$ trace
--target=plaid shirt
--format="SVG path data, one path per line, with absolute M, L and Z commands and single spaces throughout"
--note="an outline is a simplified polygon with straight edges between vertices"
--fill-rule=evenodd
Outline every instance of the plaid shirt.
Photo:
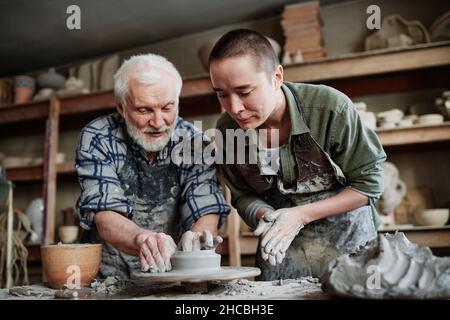
M 123 118 L 117 112 L 97 119 L 83 128 L 79 138 L 75 163 L 81 189 L 81 194 L 77 202 L 77 207 L 81 227 L 89 231 L 94 225 L 94 216 L 97 212 L 109 210 L 120 213 L 131 219 L 133 212 L 132 201 L 125 195 L 124 186 L 125 181 L 120 180 L 118 173 L 129 156 L 133 157 L 137 161 L 145 163 L 144 170 L 153 166 L 166 166 L 172 162 L 171 153 L 173 149 L 180 146 L 183 142 L 173 138 L 181 128 L 191 138 L 200 136 L 204 146 L 211 143 L 208 137 L 188 122 L 178 116 L 175 130 L 170 141 L 158 154 L 153 164 L 150 162 L 145 151 L 129 138 Z M 181 189 L 178 206 L 183 229 L 186 230 L 202 216 L 211 213 L 219 214 L 221 223 L 228 214 L 230 209 L 222 193 L 222 189 L 217 180 L 215 165 L 199 164 L 186 164 L 182 162 L 176 166 L 178 182 Z

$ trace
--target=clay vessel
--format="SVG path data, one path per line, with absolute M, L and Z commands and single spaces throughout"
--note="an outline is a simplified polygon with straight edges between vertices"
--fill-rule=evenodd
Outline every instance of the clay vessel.
M 45 245 L 41 246 L 41 257 L 44 275 L 48 283 L 51 288 L 59 289 L 67 286 L 67 284 L 74 284 L 73 280 L 78 274 L 80 278 L 79 286 L 89 286 L 98 273 L 101 260 L 102 244 L 59 244 L 57 245 Z
M 429 209 L 417 212 L 416 212 L 414 216 L 416 223 L 422 226 L 432 226 L 439 227 L 444 226 L 447 222 L 449 218 L 449 209 L 445 208 L 442 208 L 438 209 Z
M 78 226 L 60 226 L 58 232 L 59 230 L 59 235 L 61 242 L 65 243 L 65 244 L 77 242 L 76 241 L 78 238 L 79 229 Z
M 220 268 L 221 256 L 213 250 L 199 250 L 195 251 L 178 251 L 173 255 L 171 259 L 172 269 L 177 271 L 182 270 L 195 270 L 216 269 Z
M 40 88 L 49 88 L 58 90 L 59 89 L 63 88 L 65 84 L 65 77 L 62 75 L 56 72 L 54 68 L 50 68 L 48 72 L 40 74 L 37 77 L 37 83 Z
M 35 89 L 35 81 L 32 77 L 26 76 L 16 76 L 14 79 L 14 103 L 17 104 L 30 102 L 32 99 L 33 94 Z
M 30 243 L 40 243 L 42 238 L 42 222 L 44 211 L 44 203 L 42 198 L 36 198 L 29 204 L 26 210 L 26 214 L 28 217 L 30 221 L 33 230 L 36 234 L 36 237 L 31 239 Z

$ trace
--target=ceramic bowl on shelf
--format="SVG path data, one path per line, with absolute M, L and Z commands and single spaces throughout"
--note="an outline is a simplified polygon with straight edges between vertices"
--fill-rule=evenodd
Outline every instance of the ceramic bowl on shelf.
M 60 239 L 63 243 L 67 244 L 76 242 L 78 238 L 79 231 L 79 227 L 77 226 L 60 226 L 58 230 Z
M 35 90 L 35 79 L 29 76 L 24 75 L 22 76 L 16 76 L 14 79 L 14 103 L 17 104 L 26 103 L 32 101 L 33 94 Z
M 65 77 L 62 75 L 56 72 L 54 68 L 50 68 L 47 72 L 37 75 L 37 83 L 40 88 L 49 88 L 58 90 L 59 89 L 63 88 L 65 84 Z
M 419 116 L 418 123 L 421 125 L 435 125 L 440 124 L 444 122 L 444 117 L 440 114 L 427 114 Z
M 415 215 L 415 219 L 417 224 L 421 226 L 430 226 L 439 227 L 444 226 L 447 222 L 449 218 L 449 209 L 447 208 L 438 208 L 436 209 L 428 209 L 421 211 L 416 212 Z

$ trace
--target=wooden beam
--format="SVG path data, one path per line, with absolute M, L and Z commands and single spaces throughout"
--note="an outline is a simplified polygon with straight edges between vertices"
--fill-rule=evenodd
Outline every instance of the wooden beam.
M 8 182 L 8 193 L 7 200 L 8 198 L 7 217 L 7 225 L 6 248 L 6 288 L 9 289 L 14 285 L 13 277 L 13 234 L 14 230 L 13 225 L 14 218 L 13 201 L 13 187 L 11 182 Z M 0 284 L 2 281 L 0 278 Z M 1 276 L 3 277 L 3 273 Z
M 440 125 L 428 126 L 416 126 L 407 128 L 387 129 L 383 129 L 377 130 L 377 133 L 384 147 L 385 146 L 395 146 L 426 143 L 444 141 L 450 141 L 450 122 L 446 122 Z
M 7 179 L 15 182 L 36 181 L 42 181 L 44 178 L 44 165 L 38 165 L 36 166 L 22 167 L 6 169 Z M 75 173 L 75 168 L 73 162 L 66 162 L 57 164 L 57 174 L 59 175 L 70 174 Z
M 257 250 L 258 245 L 259 237 L 253 235 L 249 236 L 240 236 L 241 254 L 244 255 L 255 255 Z
M 240 226 L 240 218 L 236 210 L 233 207 L 227 220 L 228 247 L 229 261 L 229 265 L 238 267 L 241 266 L 241 251 L 239 238 Z
M 320 60 L 313 62 L 289 66 L 285 70 L 285 79 L 289 81 L 300 82 L 311 82 L 354 77 L 419 69 L 443 66 L 450 64 L 450 50 L 449 41 L 441 44 L 425 45 L 399 49 L 388 49 L 351 54 L 335 58 L 331 58 Z
M 21 167 L 15 168 L 11 168 L 6 170 L 7 179 L 15 182 L 26 181 L 39 181 L 43 179 L 43 167 L 44 166 L 41 165 L 37 166 Z
M 44 101 L 36 102 L 14 105 L 4 106 L 0 107 L 0 125 L 9 123 L 18 122 L 22 122 L 27 120 L 44 119 L 48 116 L 48 100 Z M 20 126 L 16 126 L 16 130 L 21 130 Z
M 210 95 L 215 93 L 212 88 L 209 76 L 207 75 L 199 77 L 184 79 L 183 81 L 183 85 L 180 98 L 187 98 L 195 96 L 206 95 Z
M 115 104 L 115 100 L 114 95 L 112 90 L 108 90 L 106 91 L 101 91 L 88 94 L 66 97 L 61 99 L 61 115 L 70 115 L 82 113 L 88 113 L 93 111 L 106 110 L 110 110 L 114 109 Z
M 359 77 L 345 78 L 336 80 L 320 81 L 315 83 L 328 85 L 344 93 L 350 97 L 356 97 L 370 95 L 378 95 L 392 93 L 414 91 L 441 88 L 447 88 L 449 83 L 450 75 L 450 65 L 443 67 L 430 68 L 423 70 L 411 70 L 402 72 L 376 75 Z
M 50 244 L 54 243 L 55 229 L 56 203 L 56 197 L 57 169 L 56 158 L 58 146 L 59 128 L 59 124 L 60 102 L 58 98 L 53 97 L 50 102 L 50 107 L 49 116 L 46 125 L 44 160 L 44 183 L 43 188 L 44 210 L 44 216 L 43 227 L 44 233 L 43 244 Z

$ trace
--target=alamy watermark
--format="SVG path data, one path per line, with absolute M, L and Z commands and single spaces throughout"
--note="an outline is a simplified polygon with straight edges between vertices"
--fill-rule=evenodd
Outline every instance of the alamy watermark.
M 366 12 L 366 13 L 371 15 L 366 19 L 366 27 L 370 30 L 380 30 L 381 28 L 381 10 L 379 6 L 377 5 L 371 5 L 367 7 Z
M 81 10 L 79 6 L 77 5 L 69 5 L 66 10 L 66 14 L 69 16 L 66 19 L 66 25 L 67 29 L 72 30 L 81 30 Z
M 369 265 L 367 268 L 366 273 L 371 275 L 367 277 L 366 284 L 367 289 L 377 289 L 377 290 L 381 289 L 381 273 L 377 265 Z
M 262 164 L 277 172 L 279 155 L 279 130 L 255 129 L 244 130 L 242 129 L 226 129 L 224 134 L 219 129 L 208 129 L 202 135 L 202 121 L 194 121 L 194 126 L 201 131 L 193 135 L 188 129 L 180 128 L 175 129 L 171 136 L 171 141 L 174 146 L 171 151 L 170 157 L 172 162 L 177 165 L 184 164 L 204 164 L 208 165 L 215 164 Z M 215 143 L 208 143 L 204 141 L 205 136 L 210 137 Z
M 79 266 L 77 265 L 69 265 L 66 270 L 66 273 L 69 274 L 66 281 L 66 288 L 72 290 L 77 290 L 81 289 L 81 270 Z

